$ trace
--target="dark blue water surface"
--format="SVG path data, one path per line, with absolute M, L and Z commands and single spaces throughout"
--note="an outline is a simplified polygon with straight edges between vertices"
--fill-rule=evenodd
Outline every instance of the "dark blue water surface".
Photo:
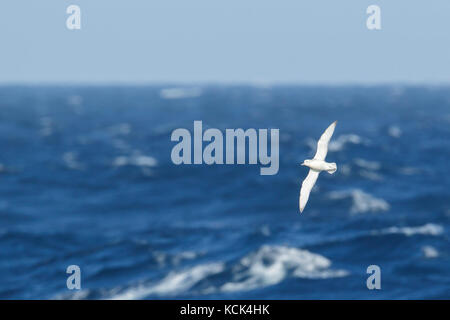
M 209 86 L 171 90 L 163 87 L 11 87 L 0 87 L 0 298 L 36 299 L 40 298 L 125 299 L 217 299 L 246 298 L 289 299 L 334 298 L 373 299 L 450 298 L 450 89 L 435 87 L 295 87 Z M 193 129 L 193 120 L 202 120 L 204 128 L 280 128 L 280 169 L 276 176 L 260 176 L 259 165 L 174 165 L 171 160 L 171 132 L 177 128 Z M 299 187 L 308 170 L 298 164 L 315 153 L 315 141 L 333 120 L 339 120 L 326 160 L 338 163 L 338 170 L 333 176 L 322 172 L 303 215 L 298 212 Z M 71 291 L 66 288 L 66 267 L 73 264 L 81 268 L 81 291 Z M 367 290 L 368 265 L 378 265 L 381 269 L 381 290 Z

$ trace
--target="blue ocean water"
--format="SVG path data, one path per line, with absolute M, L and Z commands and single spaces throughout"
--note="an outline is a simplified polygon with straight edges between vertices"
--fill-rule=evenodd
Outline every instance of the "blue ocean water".
M 212 86 L 170 89 L 163 86 L 139 87 L 23 87 L 5 86 L 0 88 L 0 298 L 7 299 L 401 299 L 450 299 L 450 166 L 450 88 L 389 86 L 367 87 Z M 177 128 L 193 129 L 193 120 L 202 120 L 204 128 L 280 128 L 280 169 L 276 176 L 260 176 L 259 165 L 174 165 L 170 160 L 172 131 Z M 322 172 L 303 215 L 298 212 L 299 187 L 308 170 L 298 164 L 315 153 L 315 141 L 333 120 L 339 120 L 326 160 L 338 163 L 338 170 L 333 176 Z M 81 291 L 71 291 L 66 288 L 66 267 L 74 264 L 81 268 Z M 366 284 L 370 264 L 381 268 L 381 290 L 368 290 Z

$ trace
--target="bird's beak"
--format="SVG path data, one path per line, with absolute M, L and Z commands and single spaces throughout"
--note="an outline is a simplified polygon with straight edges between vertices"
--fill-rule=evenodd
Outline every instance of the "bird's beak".
M 306 166 L 305 165 L 304 161 L 303 163 L 301 163 L 302 166 Z

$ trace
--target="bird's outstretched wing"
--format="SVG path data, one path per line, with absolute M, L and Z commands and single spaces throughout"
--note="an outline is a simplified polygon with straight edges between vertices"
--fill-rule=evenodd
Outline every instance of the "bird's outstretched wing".
M 317 150 L 314 159 L 319 160 L 325 160 L 325 158 L 327 154 L 328 148 L 328 144 L 334 132 L 337 122 L 338 121 L 335 121 L 327 128 L 321 136 L 317 144 Z
M 310 193 L 318 177 L 320 172 L 312 169 L 310 169 L 308 174 L 304 181 L 303 181 L 300 192 L 299 202 L 300 212 L 302 212 L 306 205 L 309 198 Z

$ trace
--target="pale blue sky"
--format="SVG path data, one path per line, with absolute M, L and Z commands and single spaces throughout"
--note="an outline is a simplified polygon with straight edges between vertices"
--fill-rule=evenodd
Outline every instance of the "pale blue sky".
M 63 82 L 86 83 L 225 82 L 262 82 L 324 84 L 367 83 L 426 83 L 435 84 L 450 83 L 450 0 L 444 0 L 262 0 L 56 0 L 1 0 L 0 5 L 0 83 L 59 83 Z M 72 32 L 66 28 L 66 8 L 71 4 L 80 5 L 82 12 L 82 30 Z M 369 31 L 366 27 L 366 8 L 371 4 L 380 5 L 382 12 L 382 31 Z

